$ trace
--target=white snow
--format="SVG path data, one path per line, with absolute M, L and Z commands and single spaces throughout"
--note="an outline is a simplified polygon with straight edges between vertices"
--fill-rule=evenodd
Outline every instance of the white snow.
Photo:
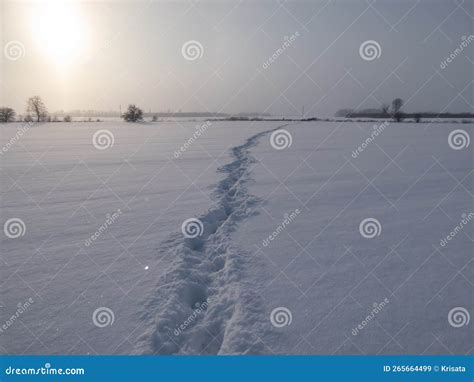
M 351 154 L 372 134 L 373 123 L 212 122 L 198 137 L 195 133 L 204 122 L 167 122 L 130 125 L 117 122 L 34 125 L 1 155 L 2 223 L 13 217 L 25 221 L 25 235 L 15 239 L 2 236 L 1 325 L 17 312 L 17 304 L 32 298 L 34 303 L 18 315 L 18 319 L 1 333 L 1 352 L 19 354 L 192 354 L 293 353 L 297 354 L 360 353 L 467 353 L 472 345 L 472 330 L 450 327 L 447 318 L 450 308 L 460 305 L 472 310 L 472 223 L 444 247 L 438 243 L 460 222 L 462 214 L 472 212 L 472 145 L 463 150 L 452 150 L 448 144 L 448 134 L 459 127 L 472 134 L 471 124 L 390 124 L 354 159 Z M 283 126 L 292 135 L 292 146 L 277 151 L 269 143 L 271 132 Z M 368 240 L 359 234 L 359 223 L 366 218 L 377 218 L 382 228 L 380 235 Z M 92 143 L 93 134 L 103 128 L 113 133 L 114 145 L 98 151 Z M 182 222 L 195 217 L 202 223 L 202 235 L 187 239 L 181 230 Z M 104 306 L 113 312 L 113 324 L 102 327 L 93 324 L 93 312 Z M 291 324 L 279 327 L 269 318 L 273 309 L 284 307 L 291 313 Z M 350 332 L 386 297 L 390 302 L 355 336 Z M 5 147 L 22 123 L 1 126 L 1 145 Z M 278 227 L 295 210 L 300 211 L 284 228 Z M 177 159 L 174 153 L 187 142 L 191 142 Z M 266 246 L 263 242 L 274 230 L 279 232 Z M 95 235 L 89 246 L 84 242 Z
M 260 214 L 240 225 L 232 241 L 241 244 L 244 250 L 253 252 L 261 266 L 253 266 L 253 279 L 265 304 L 265 316 L 269 317 L 272 309 L 283 306 L 292 311 L 292 324 L 277 330 L 280 340 L 267 343 L 266 352 L 305 354 L 376 354 L 467 353 L 472 351 L 473 333 L 468 326 L 456 329 L 448 324 L 448 314 L 451 308 L 460 306 L 472 311 L 473 249 L 472 241 L 474 225 L 469 223 L 446 247 L 440 247 L 440 240 L 462 221 L 462 214 L 472 213 L 472 145 L 462 150 L 452 150 L 448 144 L 449 132 L 462 127 L 472 137 L 472 125 L 450 125 L 390 124 L 354 159 L 351 154 L 373 133 L 373 124 L 310 123 L 287 127 L 292 135 L 292 146 L 276 153 L 265 138 L 252 152 L 257 161 L 252 173 L 253 182 L 247 190 L 260 199 Z M 359 223 L 366 218 L 375 218 L 381 223 L 381 234 L 372 239 L 365 239 L 359 232 Z M 373 303 L 380 304 L 386 298 L 390 301 L 355 336 L 351 333 L 373 309 Z M 262 243 L 296 208 L 301 212 L 266 246 Z

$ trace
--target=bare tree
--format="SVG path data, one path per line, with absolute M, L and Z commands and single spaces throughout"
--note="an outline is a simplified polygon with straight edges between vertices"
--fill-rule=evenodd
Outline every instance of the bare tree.
M 381 108 L 381 113 L 384 115 L 389 115 L 389 110 L 390 106 L 386 104 L 382 104 L 380 110 Z
M 47 115 L 47 109 L 42 100 L 39 96 L 33 96 L 28 99 L 27 104 L 27 111 L 35 114 L 38 122 L 44 119 Z
M 402 112 L 401 109 L 403 105 L 403 101 L 401 98 L 397 98 L 392 101 L 392 114 L 395 121 L 400 122 L 404 117 Z
M 403 100 L 401 98 L 397 98 L 392 101 L 392 111 L 395 113 L 401 111 L 401 107 L 403 106 Z
M 12 108 L 6 107 L 0 107 L 0 122 L 11 122 L 15 120 L 16 113 Z

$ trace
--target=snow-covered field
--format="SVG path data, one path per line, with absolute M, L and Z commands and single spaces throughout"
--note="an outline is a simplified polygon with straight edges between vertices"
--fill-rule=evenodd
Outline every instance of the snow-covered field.
M 33 125 L 9 124 L 1 127 L 2 234 L 2 263 L 0 296 L 1 352 L 16 354 L 231 354 L 254 353 L 329 354 L 390 353 L 405 354 L 472 353 L 473 333 L 467 320 L 473 312 L 473 263 L 472 144 L 459 150 L 449 133 L 461 128 L 463 138 L 473 137 L 471 124 L 385 124 L 334 122 L 201 122 L 126 123 L 114 122 Z

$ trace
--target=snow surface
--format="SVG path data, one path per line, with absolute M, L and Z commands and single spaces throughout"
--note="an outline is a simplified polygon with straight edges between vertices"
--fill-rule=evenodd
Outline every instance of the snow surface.
M 2 224 L 13 216 L 25 221 L 25 235 L 15 239 L 2 236 L 1 325 L 17 311 L 17 305 L 31 298 L 35 301 L 1 334 L 0 351 L 15 354 L 249 354 L 467 353 L 472 352 L 473 335 L 469 325 L 455 329 L 448 323 L 448 312 L 459 305 L 472 312 L 472 250 L 473 224 L 468 225 L 444 248 L 439 243 L 462 219 L 461 214 L 472 212 L 472 147 L 454 151 L 448 144 L 448 133 L 461 127 L 472 136 L 471 124 L 390 124 L 354 159 L 351 154 L 373 132 L 373 123 L 213 122 L 178 158 L 173 154 L 190 139 L 203 122 L 172 122 L 129 124 L 114 122 L 35 125 L 2 154 Z M 359 232 L 359 223 L 366 218 L 377 218 L 383 229 L 378 237 L 366 240 Z M 271 132 L 282 127 L 292 135 L 291 147 L 276 151 L 270 144 Z M 92 143 L 93 134 L 102 128 L 113 132 L 114 146 L 98 151 Z M 183 221 L 195 217 L 201 221 L 204 231 L 197 238 L 186 238 L 180 229 Z M 93 323 L 93 311 L 104 306 L 113 311 L 113 323 L 102 328 Z M 291 323 L 280 327 L 270 320 L 272 310 L 282 307 L 291 313 Z M 357 335 L 351 332 L 384 298 L 390 301 Z M 267 246 L 263 242 L 296 208 L 300 212 Z M 13 138 L 21 124 L 11 124 L 1 127 L 1 146 Z M 119 209 L 118 217 L 89 246 L 84 243 Z
M 462 215 L 473 213 L 473 166 L 472 145 L 462 150 L 452 150 L 448 144 L 449 132 L 462 127 L 472 137 L 472 125 L 446 125 L 390 124 L 354 159 L 351 153 L 372 134 L 374 124 L 330 124 L 314 123 L 288 127 L 293 139 L 292 146 L 275 154 L 267 139 L 252 151 L 256 160 L 249 192 L 260 199 L 260 214 L 242 224 L 234 236 L 234 241 L 242 244 L 243 250 L 252 251 L 262 265 L 253 267 L 253 279 L 265 304 L 264 316 L 268 317 L 274 308 L 284 306 L 292 312 L 292 324 L 278 330 L 280 340 L 267 343 L 266 352 L 302 354 L 427 354 L 472 353 L 474 336 L 470 325 L 454 328 L 448 323 L 448 312 L 455 307 L 464 307 L 473 314 L 473 240 L 474 225 L 472 221 L 443 248 L 439 242 L 462 221 Z M 367 240 L 359 232 L 359 224 L 365 218 L 377 218 L 382 228 L 380 236 Z M 296 208 L 302 212 L 266 247 L 262 242 L 282 223 L 285 214 L 291 214 Z M 351 331 L 366 318 L 376 304 L 387 298 L 389 302 L 355 337 Z

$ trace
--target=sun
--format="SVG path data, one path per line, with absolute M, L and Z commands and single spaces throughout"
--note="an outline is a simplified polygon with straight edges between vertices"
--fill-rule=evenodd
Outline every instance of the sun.
M 32 14 L 32 22 L 31 22 L 33 37 L 40 52 L 51 61 L 58 66 L 63 67 L 69 66 L 78 60 L 83 53 L 86 46 L 86 34 L 87 30 L 80 10 L 77 3 L 66 1 L 51 1 L 41 2 Z

